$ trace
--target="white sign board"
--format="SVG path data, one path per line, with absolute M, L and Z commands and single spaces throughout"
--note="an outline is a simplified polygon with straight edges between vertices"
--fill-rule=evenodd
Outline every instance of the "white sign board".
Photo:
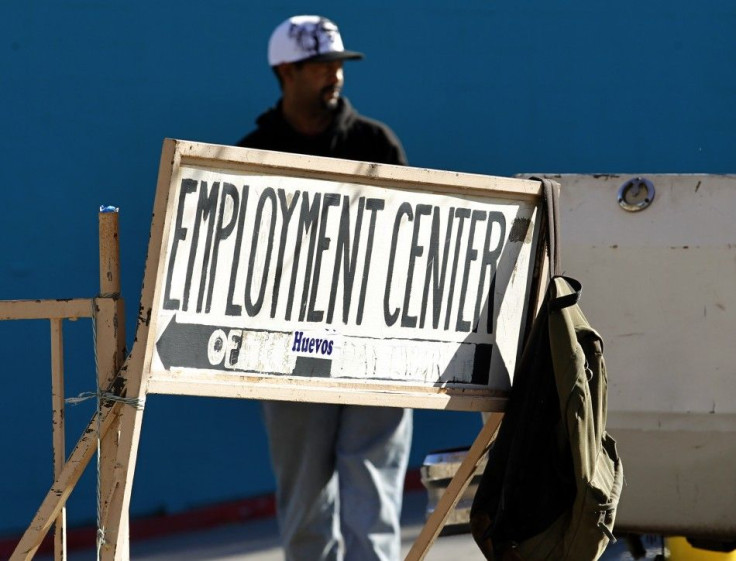
M 149 392 L 464 409 L 485 409 L 509 388 L 528 309 L 537 231 L 538 182 L 497 178 L 171 141 L 177 143 L 173 162 L 163 162 L 158 187 L 168 199 L 146 357 Z

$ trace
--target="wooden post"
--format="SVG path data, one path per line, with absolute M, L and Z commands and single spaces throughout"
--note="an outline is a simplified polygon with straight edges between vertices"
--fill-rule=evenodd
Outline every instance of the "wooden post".
M 95 346 L 97 362 L 98 391 L 107 391 L 125 361 L 125 329 L 124 302 L 121 296 L 119 245 L 119 222 L 117 209 L 100 210 L 99 217 L 99 250 L 100 294 L 95 300 Z M 118 482 L 116 471 L 118 447 L 120 436 L 120 424 L 118 420 L 111 429 L 100 442 L 99 501 L 100 523 L 103 529 L 110 501 Z M 119 530 L 124 557 L 128 558 L 128 533 L 129 523 L 127 511 L 122 516 Z M 107 558 L 106 552 L 111 548 L 105 539 L 102 544 L 101 553 L 102 557 Z
M 428 519 L 406 557 L 406 561 L 420 561 L 424 559 L 429 549 L 439 534 L 452 510 L 467 487 L 483 454 L 487 451 L 497 431 L 503 417 L 503 413 L 491 413 L 479 434 L 438 502 L 437 506 Z
M 88 424 L 77 444 L 62 468 L 40 506 L 34 518 L 22 537 L 11 556 L 10 561 L 26 561 L 33 558 L 41 543 L 51 526 L 58 517 L 65 503 L 92 457 L 96 451 L 97 431 L 104 437 L 112 424 L 116 421 L 122 407 L 120 403 L 109 405 L 103 405 L 101 414 L 97 412 Z
M 140 311 L 136 328 L 136 341 L 117 378 L 124 387 L 124 394 L 127 399 L 138 400 L 138 406 L 124 405 L 120 408 L 119 439 L 117 443 L 117 456 L 114 467 L 114 484 L 101 522 L 106 532 L 106 544 L 101 552 L 103 561 L 126 561 L 129 557 L 129 508 L 144 410 L 141 401 L 145 399 L 148 377 L 144 375 L 144 365 L 149 329 L 149 323 L 155 288 L 159 274 L 158 268 L 168 197 L 168 192 L 158 187 L 154 203 L 152 224 L 140 303 Z M 159 168 L 166 169 L 174 162 L 178 165 L 180 160 L 173 143 L 167 142 L 164 147 Z
M 129 561 L 129 509 L 135 468 L 143 416 L 143 409 L 123 404 L 119 421 L 120 438 L 117 444 L 118 452 L 114 473 L 114 485 L 110 496 L 106 501 L 106 509 L 102 522 L 105 532 L 105 542 L 101 552 L 101 560 L 106 561 Z M 136 370 L 142 369 L 141 362 Z M 136 396 L 144 395 L 137 391 Z
M 51 360 L 52 382 L 52 422 L 54 479 L 58 478 L 63 468 L 66 459 L 65 436 L 65 420 L 64 363 L 62 319 L 55 318 L 50 320 L 51 334 Z M 63 506 L 55 520 L 54 552 L 56 561 L 62 561 L 66 559 L 66 510 Z

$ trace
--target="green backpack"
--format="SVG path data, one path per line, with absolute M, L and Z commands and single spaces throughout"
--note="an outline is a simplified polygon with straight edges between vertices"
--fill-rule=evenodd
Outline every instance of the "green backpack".
M 589 324 L 578 305 L 582 287 L 577 280 L 556 275 L 550 280 L 545 298 L 525 343 L 501 426 L 489 453 L 486 467 L 479 483 L 470 514 L 471 531 L 480 549 L 488 560 L 559 561 L 593 561 L 599 559 L 609 542 L 615 540 L 612 532 L 623 481 L 623 468 L 613 439 L 606 431 L 607 403 L 607 379 L 601 337 Z M 559 251 L 550 239 L 551 268 L 554 272 L 559 264 Z M 552 196 L 547 194 L 548 208 Z

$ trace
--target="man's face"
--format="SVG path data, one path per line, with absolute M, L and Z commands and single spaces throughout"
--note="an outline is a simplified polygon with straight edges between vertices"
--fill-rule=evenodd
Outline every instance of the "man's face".
M 284 83 L 284 87 L 291 88 L 293 94 L 297 97 L 306 105 L 310 107 L 333 110 L 337 105 L 344 82 L 343 69 L 343 61 L 331 61 L 327 62 L 306 62 L 300 65 L 294 65 Z

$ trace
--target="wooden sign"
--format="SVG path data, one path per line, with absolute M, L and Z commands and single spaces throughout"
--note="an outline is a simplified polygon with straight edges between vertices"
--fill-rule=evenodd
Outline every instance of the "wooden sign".
M 157 197 L 165 211 L 143 374 L 147 392 L 492 411 L 509 388 L 527 313 L 538 228 L 539 182 L 338 160 L 169 140 L 172 161 L 162 162 Z
M 502 411 L 528 318 L 534 313 L 543 254 L 539 250 L 541 182 L 285 154 L 166 139 L 164 143 L 134 345 L 121 367 L 123 338 L 113 297 L 95 298 L 96 324 L 111 328 L 96 340 L 103 362 L 99 407 L 65 463 L 57 465 L 55 481 L 12 555 L 12 561 L 32 558 L 54 521 L 63 519 L 63 506 L 97 447 L 101 449 L 99 523 L 106 536 L 98 552 L 102 559 L 129 558 L 128 513 L 146 393 L 159 393 L 462 410 Z M 422 560 L 487 447 L 503 415 L 496 412 L 489 417 L 406 559 Z M 100 270 L 107 280 L 115 276 L 115 267 Z M 118 373 L 108 388 L 108 366 Z

